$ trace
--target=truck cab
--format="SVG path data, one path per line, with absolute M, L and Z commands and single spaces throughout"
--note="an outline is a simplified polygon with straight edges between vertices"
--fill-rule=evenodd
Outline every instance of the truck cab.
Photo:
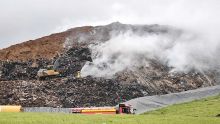
M 131 107 L 133 106 L 130 105 L 121 103 L 120 105 L 119 103 L 117 114 L 135 114 L 135 109 Z

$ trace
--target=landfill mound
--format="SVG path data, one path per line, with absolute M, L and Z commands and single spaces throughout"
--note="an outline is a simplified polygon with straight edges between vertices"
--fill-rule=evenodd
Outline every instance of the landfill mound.
M 119 101 L 123 99 L 123 101 L 143 96 L 142 90 L 146 89 L 142 86 L 137 84 L 129 85 L 123 85 L 119 84 L 117 80 L 110 80 L 99 78 L 86 77 L 88 78 L 76 79 L 56 79 L 48 81 L 39 81 L 35 80 L 27 81 L 2 81 L 0 87 L 1 85 L 0 102 L 2 104 L 17 104 L 28 107 L 37 106 L 37 107 L 41 106 L 58 107 L 78 107 L 101 106 L 113 106 L 119 103 Z M 121 95 L 124 98 L 120 98 Z
M 0 50 L 1 55 L 0 60 L 0 104 L 15 104 L 27 107 L 35 106 L 60 107 L 78 107 L 101 106 L 112 106 L 117 104 L 120 102 L 143 96 L 158 95 L 184 91 L 204 87 L 215 85 L 217 84 L 217 73 L 212 71 L 200 72 L 193 70 L 186 73 L 181 72 L 169 73 L 173 69 L 155 59 L 148 59 L 148 66 L 140 66 L 133 69 L 127 69 L 117 72 L 112 78 L 88 76 L 82 77 L 76 77 L 76 74 L 86 65 L 93 65 L 94 53 L 89 46 L 102 42 L 108 41 L 112 36 L 129 31 L 141 36 L 144 35 L 155 35 L 160 34 L 167 35 L 172 34 L 174 37 L 179 35 L 181 31 L 177 29 L 166 26 L 154 25 L 128 25 L 117 22 L 104 26 L 99 26 L 93 27 L 89 26 L 70 29 L 64 32 L 45 37 L 32 41 L 25 42 L 21 44 L 15 45 L 5 49 Z M 60 72 L 59 77 L 43 80 L 37 80 L 37 74 L 38 70 L 47 68 L 49 65 L 53 65 L 53 69 Z M 103 69 L 107 68 L 104 62 L 99 68 Z
M 87 61 L 93 62 L 92 61 L 91 54 L 89 49 L 86 47 L 73 47 L 75 48 L 71 48 L 68 50 L 62 55 L 61 55 L 56 59 L 54 59 L 54 63 L 53 65 L 55 70 L 60 70 L 58 71 L 62 72 L 62 76 L 66 77 L 64 76 L 76 75 L 76 72 L 81 71 L 82 68 Z
M 91 26 L 84 26 L 86 27 L 81 27 L 70 29 L 66 31 L 59 33 L 52 34 L 48 36 L 43 37 L 38 39 L 32 40 L 27 41 L 19 44 L 13 45 L 7 48 L 1 49 L 0 50 L 0 60 L 3 61 L 26 61 L 40 59 L 54 59 L 52 58 L 58 55 L 56 54 L 60 54 L 64 51 L 64 47 L 63 46 L 65 41 L 68 36 L 73 35 L 79 34 L 84 32 L 88 32 L 91 30 Z
M 34 60 L 30 60 L 26 62 L 18 61 L 1 61 L 0 64 L 0 73 L 1 71 L 0 79 L 3 80 L 32 80 L 37 79 L 37 72 L 41 69 L 47 68 L 48 65 L 53 65 L 55 70 L 59 70 L 62 71 L 62 76 L 64 77 L 68 76 L 73 75 L 78 71 L 80 71 L 86 61 L 92 61 L 91 56 L 91 55 L 88 48 L 78 47 L 74 48 L 72 48 L 66 51 L 64 54 L 57 56 L 50 60 L 48 59 L 42 59 L 44 58 Z

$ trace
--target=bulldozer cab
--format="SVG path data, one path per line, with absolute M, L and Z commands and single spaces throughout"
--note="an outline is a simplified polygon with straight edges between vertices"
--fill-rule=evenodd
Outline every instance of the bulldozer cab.
M 53 65 L 48 65 L 47 68 L 47 70 L 54 70 L 54 69 Z
M 53 69 L 53 66 L 47 66 L 47 69 L 40 69 L 37 74 L 37 78 L 40 80 L 45 79 L 49 79 L 53 77 L 59 77 L 60 75 L 61 74 L 57 71 Z
M 76 78 L 81 78 L 81 72 L 79 71 L 77 71 L 76 76 Z

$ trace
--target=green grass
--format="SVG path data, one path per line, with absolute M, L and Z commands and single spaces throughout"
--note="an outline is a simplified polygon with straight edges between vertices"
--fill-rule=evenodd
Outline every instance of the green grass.
M 216 115 L 220 114 L 220 95 L 218 96 L 212 97 L 187 103 L 182 104 L 174 105 L 158 110 L 150 112 L 140 115 L 79 115 L 69 114 L 37 113 L 0 113 L 0 124 L 220 124 L 220 117 L 216 117 Z

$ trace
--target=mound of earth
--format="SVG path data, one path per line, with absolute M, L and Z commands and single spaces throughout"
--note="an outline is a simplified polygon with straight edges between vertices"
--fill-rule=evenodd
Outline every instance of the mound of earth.
M 80 33 L 83 32 L 88 32 L 92 28 L 88 26 L 85 27 L 81 27 L 68 30 L 64 32 L 53 34 L 49 36 L 47 36 L 34 40 L 27 41 L 19 44 L 13 45 L 7 48 L 3 49 L 0 50 L 0 60 L 3 61 L 26 61 L 40 59 L 51 59 L 59 54 L 61 54 L 62 53 L 64 49 L 63 45 L 67 37 L 71 35 L 75 35 Z
M 118 80 L 111 80 L 100 78 L 85 77 L 87 78 L 76 79 L 72 78 L 68 79 L 55 79 L 48 81 L 39 81 L 35 80 L 25 81 L 1 81 L 0 84 L 1 91 L 0 92 L 0 104 L 16 104 L 24 106 L 38 106 L 61 107 L 79 107 L 100 106 L 111 106 L 115 105 L 120 102 L 120 99 L 124 101 L 130 99 L 143 96 L 145 95 L 141 92 L 146 88 L 141 85 L 137 84 L 129 85 L 124 85 L 120 84 Z
M 175 92 L 179 92 L 197 88 L 215 85 L 217 84 L 216 72 L 205 72 L 203 73 L 193 70 L 186 73 L 170 73 L 171 68 L 154 59 L 148 60 L 149 66 L 141 66 L 132 70 L 126 69 L 115 74 L 111 79 L 103 77 L 101 78 L 89 76 L 81 78 L 75 78 L 75 73 L 81 70 L 85 63 L 89 61 L 92 62 L 93 56 L 89 46 L 101 42 L 108 41 L 112 35 L 117 35 L 124 32 L 131 31 L 139 36 L 153 34 L 153 35 L 162 34 L 166 35 L 171 33 L 174 37 L 180 35 L 181 31 L 177 29 L 166 26 L 154 25 L 129 25 L 116 22 L 105 26 L 89 26 L 70 29 L 64 32 L 55 34 L 31 41 L 26 42 L 19 44 L 0 50 L 0 104 L 16 104 L 24 106 L 37 106 L 60 107 L 74 107 L 97 106 L 110 106 L 115 105 L 121 101 L 121 100 L 126 101 L 131 99 L 148 95 L 152 95 L 165 94 Z M 39 81 L 36 77 L 38 69 L 45 68 L 49 65 L 54 65 L 54 70 L 62 70 L 62 77 Z

